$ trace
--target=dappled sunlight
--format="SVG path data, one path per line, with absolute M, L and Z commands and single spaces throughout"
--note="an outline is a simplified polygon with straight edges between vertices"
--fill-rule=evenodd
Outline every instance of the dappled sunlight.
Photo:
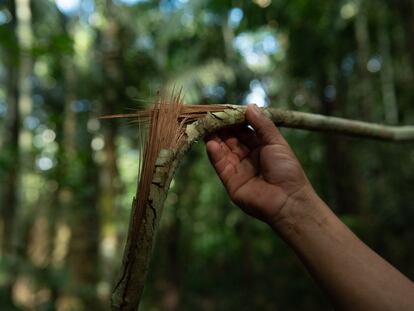
M 266 30 L 256 33 L 242 33 L 237 36 L 234 40 L 234 45 L 236 49 L 240 52 L 249 67 L 250 66 L 253 70 L 262 71 L 270 71 L 272 62 L 271 60 L 271 56 L 276 54 L 281 53 L 281 48 L 275 36 L 272 32 Z
M 117 277 L 130 273 L 121 269 L 131 215 L 132 198 L 145 187 L 136 184 L 144 165 L 144 146 L 152 146 L 159 140 L 147 137 L 148 121 L 138 122 L 137 110 L 149 108 L 161 96 L 181 89 L 185 114 L 181 114 L 179 136 L 166 140 L 186 142 L 190 134 L 199 138 L 181 161 L 172 182 L 162 211 L 144 210 L 155 219 L 144 224 L 149 228 L 161 220 L 152 256 L 141 304 L 141 310 L 326 310 L 329 305 L 301 267 L 293 252 L 263 223 L 247 217 L 230 199 L 209 161 L 201 135 L 206 128 L 185 132 L 187 125 L 206 115 L 220 123 L 230 115 L 221 106 L 255 104 L 266 109 L 277 108 L 396 126 L 414 124 L 413 92 L 414 72 L 414 35 L 411 26 L 414 16 L 414 2 L 351 0 L 338 1 L 268 0 L 231 1 L 149 0 L 13 0 L 0 3 L 0 309 L 43 310 L 109 310 L 109 302 Z M 414 276 L 412 241 L 414 209 L 409 206 L 414 199 L 414 151 L 410 144 L 392 144 L 294 129 L 281 129 L 318 194 L 353 231 L 409 277 Z M 136 114 L 133 118 L 106 119 L 101 116 Z M 166 185 L 156 181 L 149 186 L 162 193 Z M 153 208 L 163 199 L 157 197 L 148 204 Z M 225 133 L 242 131 L 240 127 L 230 127 Z M 153 171 L 161 170 L 158 161 Z M 167 149 L 179 148 L 171 143 Z M 322 124 L 331 118 L 320 118 Z M 160 180 L 169 172 L 162 171 Z

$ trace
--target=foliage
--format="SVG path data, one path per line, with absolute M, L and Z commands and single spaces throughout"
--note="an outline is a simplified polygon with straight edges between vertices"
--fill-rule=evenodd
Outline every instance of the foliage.
M 243 104 L 248 102 L 371 121 L 414 124 L 413 98 L 414 42 L 412 4 L 409 0 L 390 1 L 352 0 L 330 1 L 277 0 L 231 1 L 209 0 L 94 0 L 72 1 L 73 7 L 63 10 L 62 1 L 39 0 L 30 2 L 32 44 L 28 50 L 15 9 L 25 1 L 0 0 L 0 297 L 3 309 L 40 310 L 107 310 L 109 296 L 121 259 L 138 168 L 139 130 L 136 123 L 100 121 L 96 118 L 102 114 L 120 113 L 149 105 L 159 91 L 183 85 L 187 103 L 220 103 Z M 293 252 L 264 225 L 243 215 L 229 200 L 208 162 L 201 142 L 185 158 L 174 180 L 164 212 L 144 299 L 143 310 L 285 310 L 327 310 L 330 306 L 301 266 Z M 319 194 L 361 238 L 410 277 L 414 277 L 414 253 L 409 246 L 414 237 L 411 222 L 413 218 L 414 149 L 412 145 L 374 142 L 293 130 L 283 130 Z M 23 81 L 29 82 L 29 97 L 25 88 Z

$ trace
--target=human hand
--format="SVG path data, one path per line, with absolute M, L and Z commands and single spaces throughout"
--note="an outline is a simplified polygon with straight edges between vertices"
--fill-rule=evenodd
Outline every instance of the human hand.
M 291 149 L 271 120 L 266 117 L 255 105 L 249 105 L 246 111 L 246 121 L 254 130 L 246 126 L 240 126 L 221 131 L 207 138 L 206 147 L 210 160 L 234 203 L 239 206 L 248 214 L 264 221 L 273 226 L 289 206 L 293 204 L 298 196 L 306 197 L 308 193 L 313 191 L 311 186 L 302 168 Z

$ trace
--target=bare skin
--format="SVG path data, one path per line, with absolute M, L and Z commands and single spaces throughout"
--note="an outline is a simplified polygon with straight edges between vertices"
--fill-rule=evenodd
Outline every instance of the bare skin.
M 246 120 L 254 130 L 244 126 L 220 132 L 207 139 L 206 146 L 209 157 L 232 200 L 248 214 L 267 223 L 293 248 L 312 275 L 329 297 L 336 308 L 340 310 L 414 310 L 414 283 L 408 279 L 355 236 L 336 216 L 317 195 L 290 147 L 270 119 L 265 117 L 256 106 L 250 105 L 246 111 Z

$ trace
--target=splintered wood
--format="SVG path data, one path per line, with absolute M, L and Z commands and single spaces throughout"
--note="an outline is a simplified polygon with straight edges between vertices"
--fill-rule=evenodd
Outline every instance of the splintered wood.
M 208 106 L 189 106 L 183 105 L 180 92 L 176 95 L 172 95 L 169 101 L 160 98 L 155 104 L 148 109 L 139 111 L 129 114 L 114 115 L 102 117 L 102 119 L 115 118 L 131 118 L 143 125 L 145 134 L 143 139 L 140 158 L 141 162 L 139 177 L 136 194 L 133 200 L 127 241 L 124 253 L 122 269 L 112 294 L 112 310 L 136 310 L 141 297 L 148 268 L 153 241 L 161 213 L 163 204 L 174 169 L 177 165 L 176 154 L 187 141 L 186 126 L 204 117 L 210 112 L 219 112 L 225 110 L 227 106 L 222 105 Z
M 181 146 L 184 141 L 185 135 L 185 126 L 198 120 L 204 117 L 210 112 L 219 112 L 226 109 L 227 105 L 183 105 L 181 93 L 171 95 L 170 102 L 160 97 L 149 109 L 139 110 L 133 113 L 110 115 L 101 117 L 101 119 L 126 118 L 131 118 L 145 126 L 147 130 L 144 140 L 141 152 L 140 174 L 137 187 L 136 196 L 137 219 L 132 220 L 135 226 L 139 226 L 145 208 L 145 204 L 148 197 L 155 167 L 156 161 L 162 149 L 171 150 L 176 150 Z
M 145 110 L 139 110 L 130 114 L 120 114 L 101 117 L 101 119 L 122 118 L 132 118 L 141 123 L 147 128 L 147 132 L 144 138 L 143 148 L 141 156 L 140 174 L 136 194 L 136 207 L 138 210 L 137 217 L 139 218 L 134 221 L 135 225 L 139 226 L 149 193 L 157 159 L 162 149 L 175 151 L 183 144 L 185 136 L 185 126 L 198 120 L 204 117 L 210 112 L 219 112 L 224 110 L 228 107 L 224 105 L 184 105 L 180 91 L 177 95 L 172 94 L 169 102 L 163 98 L 159 98 L 153 106 Z
M 173 104 L 169 104 L 172 106 L 174 103 L 174 101 L 178 101 L 179 111 L 176 121 L 183 125 L 185 125 L 196 121 L 201 118 L 205 117 L 208 112 L 220 112 L 230 107 L 227 105 L 183 105 L 181 97 L 178 95 L 173 97 Z M 154 111 L 162 109 L 161 106 L 169 106 L 168 102 L 161 100 L 148 109 L 144 110 L 139 110 L 133 113 L 123 114 L 117 114 L 100 117 L 100 119 L 105 119 L 124 118 L 133 119 L 139 122 L 145 123 L 149 122 L 153 122 L 152 118 Z M 164 109 L 165 112 L 169 109 Z

